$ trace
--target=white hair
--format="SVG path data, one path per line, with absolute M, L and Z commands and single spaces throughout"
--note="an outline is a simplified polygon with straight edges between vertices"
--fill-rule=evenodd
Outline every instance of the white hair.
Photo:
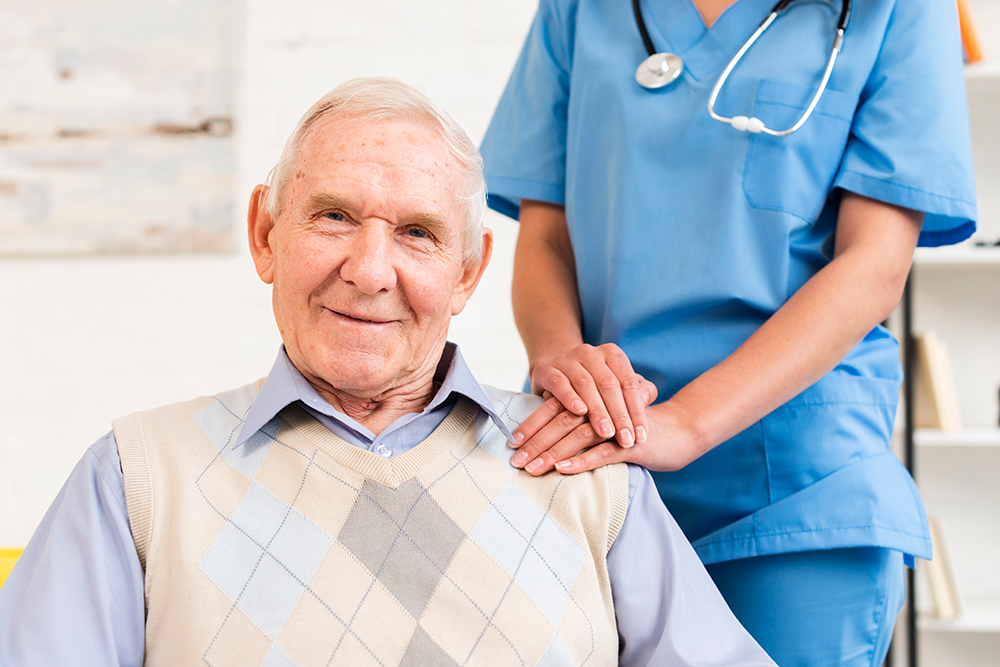
M 467 265 L 481 261 L 483 249 L 483 231 L 486 212 L 486 192 L 482 159 L 477 148 L 458 124 L 442 109 L 426 96 L 405 83 L 390 77 L 371 77 L 348 80 L 326 94 L 306 112 L 287 141 L 277 164 L 271 171 L 267 180 L 269 191 L 266 202 L 267 213 L 276 221 L 281 212 L 287 187 L 294 173 L 300 150 L 308 133 L 320 120 L 330 117 L 356 121 L 416 120 L 425 123 L 439 132 L 447 150 L 455 159 L 467 185 L 466 194 L 460 196 L 466 207 L 466 217 L 463 238 L 463 260 Z

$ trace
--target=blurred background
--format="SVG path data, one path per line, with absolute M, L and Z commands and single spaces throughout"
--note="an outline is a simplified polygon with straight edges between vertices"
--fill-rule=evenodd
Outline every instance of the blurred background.
M 23 545 L 85 449 L 110 429 L 110 420 L 131 412 L 239 386 L 267 374 L 280 342 L 271 312 L 270 289 L 258 280 L 245 245 L 245 211 L 252 187 L 264 180 L 300 115 L 327 90 L 354 76 L 391 75 L 411 84 L 441 104 L 479 143 L 518 53 L 536 6 L 535 0 L 437 0 L 433 2 L 206 0 L 48 0 L 0 5 L 0 257 L 0 499 L 0 545 Z M 498 236 L 492 265 L 465 312 L 453 321 L 452 334 L 480 381 L 511 389 L 520 388 L 528 365 L 510 311 L 509 288 L 516 223 L 492 213 L 487 223 Z

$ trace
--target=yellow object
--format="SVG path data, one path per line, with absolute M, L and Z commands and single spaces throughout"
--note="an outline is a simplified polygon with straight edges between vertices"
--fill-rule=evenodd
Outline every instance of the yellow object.
M 0 548 L 0 587 L 1 587 L 13 568 L 15 563 L 24 549 L 6 549 Z

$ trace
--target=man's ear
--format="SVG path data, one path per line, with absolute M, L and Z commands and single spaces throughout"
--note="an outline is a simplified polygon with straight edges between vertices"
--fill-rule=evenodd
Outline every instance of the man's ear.
M 463 309 L 479 283 L 491 258 L 493 246 L 493 234 L 491 229 L 484 227 L 482 241 L 482 256 L 480 262 L 471 262 L 463 267 L 463 273 L 453 293 L 452 306 L 452 316 L 458 315 Z
M 247 217 L 248 240 L 252 257 L 258 274 L 262 281 L 270 285 L 274 279 L 273 252 L 271 245 L 270 234 L 274 227 L 274 222 L 267 210 L 266 205 L 269 188 L 265 185 L 257 185 L 253 191 L 249 203 Z

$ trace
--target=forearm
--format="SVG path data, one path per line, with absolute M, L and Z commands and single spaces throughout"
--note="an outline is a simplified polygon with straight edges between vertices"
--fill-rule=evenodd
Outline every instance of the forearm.
M 667 423 L 684 432 L 697 456 L 724 442 L 805 390 L 837 365 L 870 330 L 889 315 L 902 295 L 922 215 L 845 193 L 838 223 L 838 238 L 834 259 L 796 292 L 757 332 L 720 364 L 702 374 L 665 403 L 650 409 Z
M 563 473 L 579 472 L 617 461 L 630 461 L 654 470 L 677 470 L 745 429 L 804 390 L 836 366 L 863 337 L 890 313 L 902 294 L 922 220 L 922 214 L 844 192 L 839 211 L 833 260 L 811 278 L 730 356 L 689 383 L 666 402 L 643 411 L 643 419 L 648 419 L 649 435 L 644 447 L 622 448 L 610 442 L 596 444 L 610 435 L 596 427 L 598 437 L 583 424 L 577 426 L 572 415 L 556 414 L 537 420 L 549 422 L 514 458 L 533 474 L 542 474 L 554 466 Z
M 648 432 L 645 407 L 656 398 L 656 388 L 634 372 L 625 354 L 615 345 L 592 346 L 583 344 L 580 309 L 574 257 L 564 207 L 528 200 L 521 203 L 521 223 L 515 257 L 512 297 L 515 319 L 529 358 L 529 374 L 533 391 L 540 394 L 551 394 L 554 400 L 546 411 L 538 411 L 513 432 L 516 446 L 529 440 L 549 422 L 549 413 L 564 406 L 575 415 L 586 415 L 595 433 L 604 438 L 615 438 L 624 448 L 645 440 Z M 513 458 L 514 465 L 524 465 L 535 449 L 531 447 Z
M 695 379 L 664 403 L 646 409 L 651 434 L 643 447 L 624 449 L 606 441 L 567 459 L 567 454 L 580 450 L 582 435 L 545 451 L 532 450 L 542 463 L 528 465 L 536 475 L 554 466 L 563 473 L 576 473 L 618 461 L 632 461 L 653 470 L 677 470 L 748 427 L 810 386 L 834 367 L 897 304 L 903 290 L 922 221 L 922 214 L 845 192 L 839 211 L 833 260 L 808 281 L 730 356 Z
M 541 361 L 550 359 L 582 343 L 581 320 L 573 253 L 566 225 L 563 206 L 526 200 L 521 203 L 521 224 L 515 253 L 512 289 L 512 303 L 515 320 L 529 359 L 529 373 Z

